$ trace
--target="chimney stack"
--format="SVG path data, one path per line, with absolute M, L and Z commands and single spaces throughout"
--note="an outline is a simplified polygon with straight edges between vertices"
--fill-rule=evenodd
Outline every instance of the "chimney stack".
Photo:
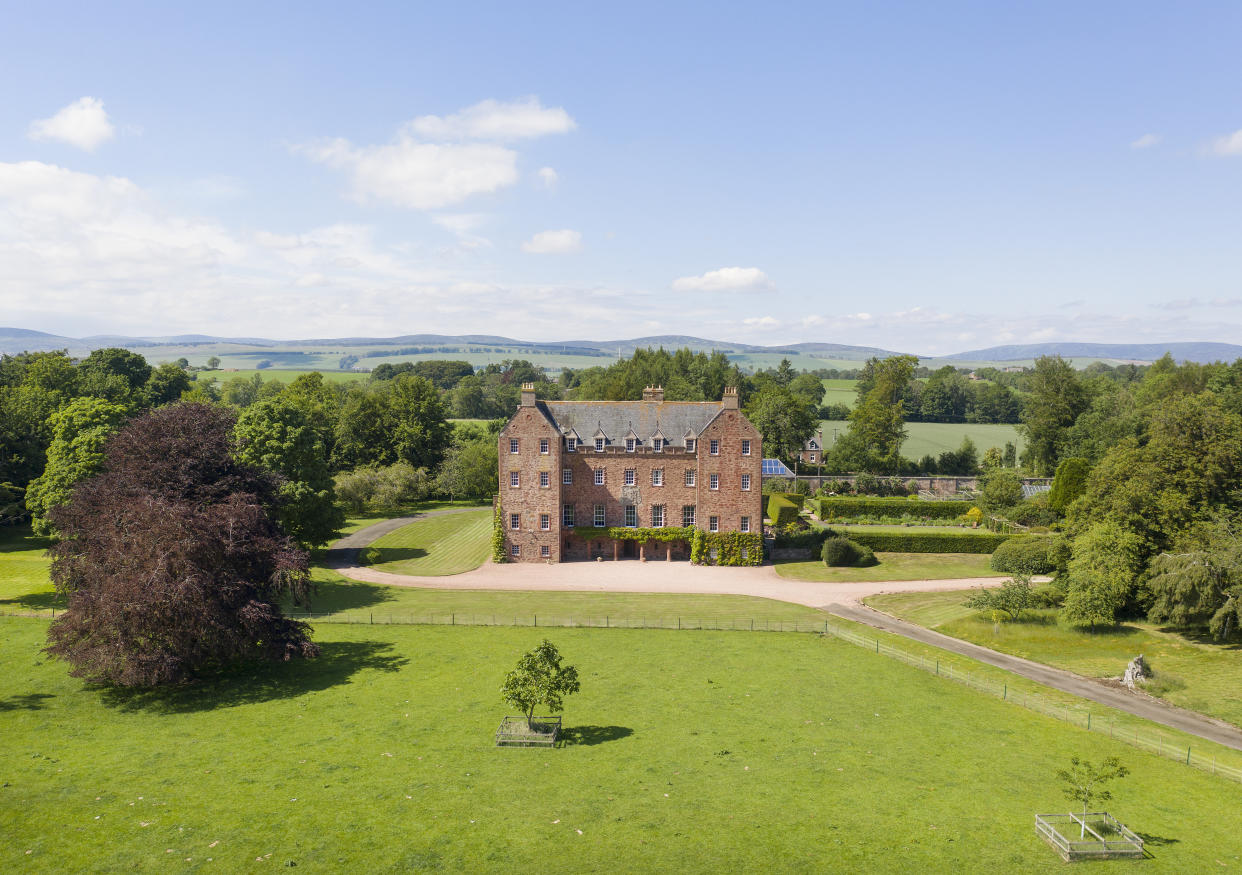
M 724 388 L 722 401 L 724 409 L 739 409 L 739 399 L 737 387 L 728 386 Z
M 522 384 L 520 407 L 531 407 L 535 406 L 535 399 L 536 401 L 534 382 L 528 382 Z
M 652 386 L 648 385 L 643 391 L 643 401 L 663 402 L 664 398 L 664 391 L 662 386 Z

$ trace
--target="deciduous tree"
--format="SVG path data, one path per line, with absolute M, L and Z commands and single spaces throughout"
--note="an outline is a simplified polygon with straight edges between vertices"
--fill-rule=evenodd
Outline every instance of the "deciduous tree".
M 225 408 L 197 403 L 162 407 L 130 422 L 109 442 L 102 473 L 80 484 L 69 502 L 52 511 L 52 521 L 63 537 L 52 550 L 52 577 L 58 591 L 68 597 L 68 609 L 50 625 L 48 653 L 71 663 L 71 675 L 122 686 L 150 686 L 183 681 L 228 664 L 251 659 L 285 660 L 318 655 L 307 625 L 284 617 L 277 603 L 285 596 L 304 605 L 311 589 L 305 556 L 282 531 L 271 513 L 280 503 L 275 477 L 234 457 L 233 415 Z
M 506 677 L 501 689 L 504 700 L 520 709 L 527 719 L 528 727 L 533 728 L 534 710 L 541 705 L 546 705 L 552 713 L 562 710 L 563 696 L 579 692 L 580 688 L 576 667 L 562 665 L 562 658 L 556 646 L 545 639 L 538 647 L 524 654 L 515 668 Z

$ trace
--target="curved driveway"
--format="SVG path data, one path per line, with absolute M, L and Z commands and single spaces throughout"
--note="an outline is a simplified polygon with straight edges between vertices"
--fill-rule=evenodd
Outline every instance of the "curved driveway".
M 405 587 L 469 590 L 582 591 L 681 594 L 729 594 L 769 598 L 817 608 L 844 619 L 864 623 L 906 638 L 972 658 L 1037 682 L 1235 749 L 1242 750 L 1242 730 L 1232 725 L 1109 686 L 1092 679 L 975 645 L 898 619 L 863 606 L 862 598 L 880 593 L 949 590 L 998 585 L 1009 577 L 873 582 L 820 583 L 791 580 L 778 576 L 773 566 L 730 568 L 691 565 L 685 562 L 649 561 L 628 560 L 593 562 L 493 564 L 489 562 L 472 571 L 452 576 L 420 577 L 383 572 L 357 564 L 359 551 L 374 540 L 419 518 L 474 509 L 441 510 L 386 521 L 360 530 L 336 542 L 328 554 L 329 565 L 351 580 Z

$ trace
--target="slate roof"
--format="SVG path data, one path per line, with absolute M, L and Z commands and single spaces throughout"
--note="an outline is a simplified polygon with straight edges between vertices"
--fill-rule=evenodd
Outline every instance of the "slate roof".
M 624 439 L 632 430 L 639 440 L 639 446 L 650 446 L 650 438 L 659 432 L 669 447 L 684 447 L 684 439 L 687 433 L 695 437 L 725 408 L 722 402 L 632 401 L 608 402 L 604 401 L 537 401 L 563 435 L 574 431 L 582 441 L 589 443 L 600 430 L 607 436 L 610 445 L 624 445 Z

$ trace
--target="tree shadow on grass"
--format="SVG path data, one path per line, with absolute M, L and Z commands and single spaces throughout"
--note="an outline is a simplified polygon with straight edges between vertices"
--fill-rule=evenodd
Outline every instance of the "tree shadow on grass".
M 371 607 L 395 600 L 394 588 L 390 586 L 356 582 L 321 582 L 317 582 L 317 592 L 311 597 L 310 614 L 323 614 Z M 305 608 L 286 605 L 285 609 L 292 614 L 301 614 L 306 612 Z
M 622 739 L 634 734 L 630 727 L 585 725 L 565 728 L 561 730 L 560 739 L 565 746 L 591 746 Z
M 1158 630 L 1163 633 L 1174 635 L 1199 645 L 1210 647 L 1214 649 L 1230 651 L 1242 649 L 1242 638 L 1236 632 L 1228 639 L 1224 641 L 1217 640 L 1205 626 L 1195 627 L 1160 626 Z
M 362 558 L 365 564 L 373 566 L 422 558 L 428 555 L 427 550 L 419 547 L 378 547 L 373 546 L 365 548 L 362 552 Z
M 27 594 L 7 599 L 0 599 L 0 606 L 12 609 L 28 608 L 39 610 L 44 610 L 52 608 L 63 610 L 66 606 L 65 600 L 54 591 L 42 591 Z
M 0 712 L 19 710 L 40 710 L 45 708 L 44 700 L 55 698 L 53 694 L 34 693 L 9 696 L 7 699 L 0 699 Z
M 1166 846 L 1179 843 L 1180 839 L 1159 836 L 1141 832 L 1134 833 L 1140 837 L 1143 841 L 1145 846 Z
M 202 678 L 196 682 L 155 689 L 100 688 L 103 704 L 125 711 L 146 711 L 154 713 L 191 713 L 299 697 L 350 682 L 355 674 L 367 670 L 393 672 L 401 670 L 410 660 L 389 652 L 393 645 L 384 641 L 322 642 L 320 658 L 308 660 L 293 660 L 282 663 L 251 663 Z

